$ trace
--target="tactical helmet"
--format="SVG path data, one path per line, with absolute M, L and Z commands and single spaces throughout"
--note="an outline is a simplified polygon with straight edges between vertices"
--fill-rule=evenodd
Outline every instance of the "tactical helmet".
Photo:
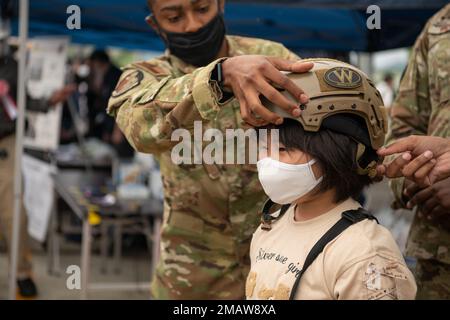
M 380 94 L 371 80 L 362 71 L 351 65 L 337 60 L 320 58 L 301 60 L 315 63 L 314 67 L 307 73 L 287 73 L 288 77 L 309 96 L 309 103 L 299 105 L 301 112 L 300 117 L 295 117 L 266 99 L 262 98 L 262 103 L 270 110 L 285 118 L 291 118 L 299 121 L 305 131 L 316 132 L 323 127 L 349 136 L 358 143 L 357 160 L 359 174 L 374 177 L 376 173 L 376 163 L 378 159 L 375 150 L 381 147 L 384 143 L 387 130 L 387 120 L 386 111 Z M 282 89 L 282 94 L 292 101 L 296 102 L 290 93 Z

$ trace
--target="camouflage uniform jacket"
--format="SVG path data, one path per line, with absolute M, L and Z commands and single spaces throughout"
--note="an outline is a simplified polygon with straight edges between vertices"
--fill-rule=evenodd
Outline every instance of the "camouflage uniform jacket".
M 398 94 L 392 108 L 392 128 L 387 140 L 388 144 L 399 138 L 413 134 L 450 137 L 450 6 L 449 4 L 430 19 L 415 43 L 407 68 L 401 82 Z M 445 216 L 445 221 L 431 222 L 416 214 L 411 228 L 407 245 L 407 255 L 425 259 L 433 258 L 450 265 L 450 221 L 449 216 Z M 404 207 L 405 203 L 402 198 L 404 178 L 391 180 L 391 186 L 396 197 L 397 204 Z
M 249 269 L 249 248 L 251 237 L 259 222 L 258 211 L 266 197 L 259 183 L 255 165 L 182 164 L 178 166 L 171 161 L 171 148 L 179 142 L 171 140 L 171 134 L 178 128 L 193 130 L 194 121 L 201 120 L 203 129 L 215 128 L 223 132 L 227 129 L 246 128 L 242 120 L 238 101 L 233 97 L 224 102 L 216 82 L 211 80 L 211 74 L 219 59 L 204 67 L 197 68 L 185 64 L 177 57 L 167 54 L 146 62 L 139 62 L 126 66 L 119 82 L 109 101 L 108 113 L 114 116 L 119 126 L 133 147 L 140 152 L 155 154 L 160 163 L 164 189 L 164 218 L 162 228 L 160 258 L 152 285 L 153 298 L 172 299 L 206 299 L 210 298 L 239 299 L 244 297 L 245 279 Z M 232 36 L 227 36 L 230 56 L 255 54 L 297 60 L 297 56 L 280 44 L 264 40 Z

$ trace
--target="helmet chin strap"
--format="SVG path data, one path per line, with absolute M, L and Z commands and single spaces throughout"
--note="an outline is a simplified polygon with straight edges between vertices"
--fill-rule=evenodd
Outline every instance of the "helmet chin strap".
M 367 175 L 371 178 L 373 178 L 377 175 L 376 169 L 377 165 L 377 161 L 373 160 L 364 168 L 360 167 L 360 162 L 361 158 L 365 155 L 366 150 L 366 146 L 358 141 L 357 146 L 356 158 L 357 168 L 357 173 L 360 175 Z

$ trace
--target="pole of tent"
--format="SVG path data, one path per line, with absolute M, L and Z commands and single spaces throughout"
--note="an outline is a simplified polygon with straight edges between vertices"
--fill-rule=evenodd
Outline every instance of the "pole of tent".
M 25 116 L 26 89 L 25 86 L 27 42 L 28 34 L 28 18 L 29 0 L 20 0 L 19 27 L 19 57 L 18 80 L 17 106 L 18 108 L 18 117 L 16 121 L 16 135 L 14 181 L 14 212 L 12 228 L 12 238 L 10 251 L 9 290 L 9 299 L 14 300 L 16 297 L 16 288 L 17 268 L 19 241 L 20 223 L 21 219 L 22 195 L 22 180 L 21 167 L 23 151 L 23 140 Z

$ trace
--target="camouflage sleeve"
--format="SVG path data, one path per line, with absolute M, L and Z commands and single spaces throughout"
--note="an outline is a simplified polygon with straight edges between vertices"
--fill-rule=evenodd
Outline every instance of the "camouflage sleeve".
M 296 61 L 301 59 L 298 55 L 287 49 L 284 45 L 280 44 L 281 47 L 282 57 L 287 60 Z
M 259 55 L 282 58 L 283 59 L 294 61 L 302 59 L 294 53 L 288 49 L 282 44 L 277 42 L 272 41 L 263 39 L 240 37 L 234 36 L 228 39 L 232 41 L 234 46 L 241 48 L 246 48 L 239 54 Z
M 415 44 L 413 49 L 406 69 L 401 81 L 397 96 L 392 106 L 391 113 L 391 127 L 385 144 L 389 144 L 400 138 L 414 134 L 419 135 L 423 135 L 427 133 L 428 120 L 430 116 L 431 108 L 428 95 L 428 72 L 426 42 L 425 32 L 422 32 Z M 396 199 L 396 207 L 406 207 L 402 197 L 404 181 L 404 177 L 390 180 L 390 185 Z M 394 159 L 395 155 L 386 158 L 386 162 L 390 162 Z
M 220 107 L 218 103 L 220 99 L 219 94 L 210 80 L 211 73 L 220 58 L 207 66 L 199 68 L 189 74 L 176 78 L 170 75 L 162 75 L 154 74 L 135 64 L 126 67 L 109 101 L 107 111 L 110 115 L 114 116 L 119 127 L 125 135 L 130 143 L 137 151 L 157 154 L 169 149 L 174 145 L 171 139 L 172 132 L 178 128 L 192 129 L 195 120 L 209 120 L 214 119 L 218 112 Z
M 392 109 L 392 127 L 386 143 L 390 143 L 399 138 L 413 134 L 448 137 L 450 133 L 448 122 L 450 115 L 450 79 L 449 75 L 450 65 L 450 39 L 449 35 L 450 29 L 450 5 L 447 5 L 444 9 L 435 14 L 428 22 L 415 44 L 404 76 L 401 82 L 398 94 Z M 402 197 L 404 179 L 394 179 L 391 183 L 398 204 L 405 206 Z

